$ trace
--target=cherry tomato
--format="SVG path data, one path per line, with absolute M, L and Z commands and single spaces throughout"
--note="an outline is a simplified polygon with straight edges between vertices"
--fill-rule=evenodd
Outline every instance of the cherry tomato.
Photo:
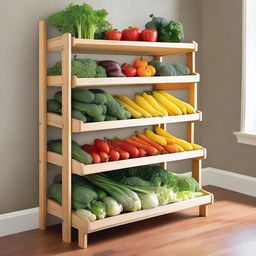
M 139 153 L 139 157 L 144 157 L 148 154 L 147 153 L 143 148 L 139 148 L 138 146 Z
M 155 41 L 157 41 L 158 33 L 156 29 L 146 29 L 142 30 L 142 31 L 140 35 L 140 39 L 143 41 L 157 42 Z
M 137 147 L 129 143 L 125 142 L 121 140 L 114 140 L 113 143 L 114 147 L 116 145 L 120 147 L 124 150 L 128 152 L 129 153 L 131 158 L 137 158 L 139 155 L 139 151 Z
M 100 139 L 95 139 L 94 141 L 94 145 L 97 150 L 100 151 L 106 152 L 108 155 L 109 151 L 109 145 L 104 141 Z
M 115 161 L 119 160 L 120 156 L 119 152 L 113 149 L 110 149 L 109 154 L 109 160 L 111 161 Z
M 122 32 L 120 31 L 114 30 L 110 30 L 106 32 L 105 35 L 105 39 L 110 40 L 121 40 L 122 36 Z
M 109 161 L 109 157 L 107 153 L 102 151 L 98 153 L 101 159 L 101 162 L 108 162 Z
M 95 146 L 93 145 L 88 144 L 84 144 L 82 147 L 82 149 L 86 152 L 90 154 L 93 153 L 97 153 L 98 152 Z
M 135 27 L 130 27 L 132 28 L 124 29 L 122 32 L 122 40 L 133 41 L 139 41 L 140 33 L 140 32 L 139 28 Z

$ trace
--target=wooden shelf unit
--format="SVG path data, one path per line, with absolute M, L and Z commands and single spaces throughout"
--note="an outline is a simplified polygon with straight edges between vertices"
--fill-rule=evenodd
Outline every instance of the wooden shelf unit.
M 72 173 L 83 175 L 102 172 L 135 166 L 160 163 L 166 168 L 167 162 L 188 159 L 192 159 L 192 175 L 201 185 L 201 160 L 206 157 L 206 149 L 169 154 L 124 160 L 114 162 L 85 165 L 71 158 L 71 143 L 72 133 L 94 131 L 151 125 L 158 125 L 166 130 L 166 124 L 181 122 L 187 122 L 187 140 L 194 143 L 194 123 L 202 118 L 201 111 L 194 114 L 176 116 L 135 119 L 90 123 L 85 123 L 71 118 L 71 89 L 77 87 L 91 87 L 145 85 L 152 85 L 154 89 L 171 90 L 188 90 L 189 103 L 197 109 L 197 83 L 200 79 L 199 74 L 195 73 L 195 54 L 198 45 L 194 42 L 184 43 L 161 43 L 97 40 L 80 39 L 72 38 L 69 33 L 47 40 L 46 21 L 40 21 L 39 26 L 39 228 L 45 230 L 47 225 L 46 220 L 47 213 L 54 215 L 62 219 L 62 241 L 71 243 L 71 227 L 78 229 L 79 234 L 78 238 L 79 247 L 87 248 L 87 235 L 92 232 L 136 221 L 193 207 L 199 206 L 199 216 L 206 216 L 209 203 L 213 203 L 213 194 L 204 191 L 204 196 L 152 209 L 126 213 L 117 216 L 91 222 L 83 219 L 71 211 L 71 177 Z M 78 78 L 71 75 L 71 59 L 72 53 L 127 55 L 139 56 L 144 55 L 152 56 L 162 62 L 162 56 L 177 54 L 186 54 L 187 65 L 191 71 L 190 76 L 156 77 L 90 78 Z M 47 199 L 47 162 L 62 167 L 62 206 L 51 200 Z M 47 88 L 52 86 L 60 86 L 62 91 L 62 116 L 46 112 Z M 62 128 L 62 155 L 47 151 L 47 125 Z M 60 52 L 62 63 L 62 76 L 47 76 L 47 52 Z

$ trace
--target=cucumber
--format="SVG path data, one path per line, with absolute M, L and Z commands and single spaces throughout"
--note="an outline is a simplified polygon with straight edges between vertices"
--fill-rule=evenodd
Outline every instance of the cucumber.
M 56 92 L 54 97 L 56 101 L 60 104 L 62 104 L 62 91 L 57 91 L 59 92 Z
M 92 104 L 87 104 L 74 101 L 72 103 L 73 108 L 85 113 L 90 116 L 97 119 L 98 118 L 103 114 L 103 109 L 100 105 Z
M 72 142 L 72 158 L 84 164 L 90 164 L 94 161 L 93 160 L 90 154 L 86 153 L 85 151 L 80 148 L 79 144 L 73 141 Z M 48 145 L 48 150 L 59 154 L 62 154 L 62 142 L 59 138 L 58 140 L 52 140 L 48 142 L 47 147 Z
M 72 118 L 79 120 L 80 120 L 85 123 L 87 122 L 87 120 L 85 116 L 83 115 L 81 111 L 74 109 L 73 108 L 71 115 L 72 113 Z
M 94 122 L 100 122 L 105 120 L 105 115 L 102 114 L 102 115 L 95 117 L 93 119 Z
M 117 120 L 117 118 L 110 115 L 106 115 L 105 117 L 105 121 L 110 121 Z
M 93 103 L 96 104 L 101 105 L 106 104 L 107 100 L 106 96 L 105 95 L 101 93 L 97 93 L 96 95 L 95 93 L 95 97 Z
M 59 108 L 60 110 L 61 106 L 55 99 L 50 99 L 48 100 L 47 101 L 47 111 L 50 112 L 59 113 Z
M 73 89 L 72 92 L 72 99 L 73 99 L 80 102 L 84 103 L 89 104 L 93 102 L 95 97 L 94 93 L 90 92 L 92 91 L 81 89 Z

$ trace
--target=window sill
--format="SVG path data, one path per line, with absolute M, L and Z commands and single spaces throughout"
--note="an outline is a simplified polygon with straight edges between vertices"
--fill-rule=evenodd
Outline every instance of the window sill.
M 236 132 L 232 133 L 237 137 L 237 142 L 240 143 L 252 145 L 256 146 L 256 131 L 254 132 Z

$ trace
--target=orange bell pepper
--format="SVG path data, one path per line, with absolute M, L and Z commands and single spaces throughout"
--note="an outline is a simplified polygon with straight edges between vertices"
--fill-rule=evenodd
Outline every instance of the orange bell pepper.
M 138 68 L 137 69 L 137 76 L 142 77 L 149 77 L 153 76 L 156 72 L 155 68 L 154 67 L 150 65 L 145 65 L 147 66 L 142 66 Z
M 148 61 L 147 60 L 142 58 L 143 57 L 138 57 L 140 58 L 136 58 L 134 61 L 134 64 L 133 65 L 136 69 L 140 67 L 144 67 L 148 65 Z

